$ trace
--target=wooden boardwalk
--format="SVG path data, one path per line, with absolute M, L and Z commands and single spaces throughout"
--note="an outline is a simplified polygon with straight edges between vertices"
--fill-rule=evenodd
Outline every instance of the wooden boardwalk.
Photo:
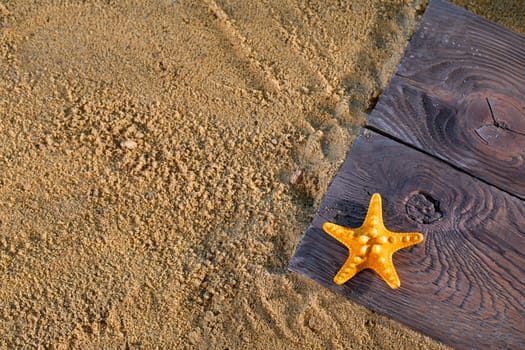
M 442 0 L 432 0 L 429 5 L 397 71 L 369 117 L 368 124 L 353 145 L 289 265 L 290 270 L 298 272 L 362 304 L 456 348 L 519 348 L 525 344 L 525 38 Z M 336 286 L 332 279 L 348 256 L 348 250 L 320 229 L 326 220 L 348 227 L 359 227 L 365 216 L 370 197 L 376 191 L 383 197 L 385 227 L 395 231 L 419 231 L 425 235 L 425 242 L 394 254 L 394 264 L 401 280 L 401 287 L 394 291 L 372 271 L 365 270 L 344 285 Z

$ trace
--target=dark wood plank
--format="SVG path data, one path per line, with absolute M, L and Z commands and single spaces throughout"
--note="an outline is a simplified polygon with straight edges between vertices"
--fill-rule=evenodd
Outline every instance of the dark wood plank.
M 525 342 L 525 202 L 452 168 L 443 162 L 366 129 L 354 143 L 349 155 L 330 187 L 312 223 L 289 265 L 290 270 L 300 273 L 349 298 L 456 348 L 520 348 Z M 394 253 L 394 264 L 401 280 L 401 288 L 393 290 L 373 272 L 365 270 L 341 287 L 331 281 L 347 257 L 347 249 L 320 229 L 326 220 L 350 227 L 359 227 L 365 217 L 370 195 L 378 191 L 383 197 L 385 226 L 394 231 L 422 231 L 426 239 L 423 243 Z
M 429 5 L 394 76 L 369 117 L 368 125 L 389 135 L 437 157 L 481 179 L 525 200 L 525 37 L 499 26 L 456 6 L 441 0 L 432 0 Z

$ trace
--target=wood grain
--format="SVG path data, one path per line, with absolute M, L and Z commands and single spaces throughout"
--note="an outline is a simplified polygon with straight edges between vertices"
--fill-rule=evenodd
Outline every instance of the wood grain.
M 367 121 L 369 126 L 439 158 L 462 170 L 520 198 L 525 199 L 525 38 L 511 31 L 442 0 L 433 0 L 429 4 L 397 70 Z
M 292 271 L 296 271 L 349 298 L 456 348 L 518 348 L 525 343 L 525 219 L 524 202 L 451 167 L 443 162 L 366 129 L 354 143 L 349 155 L 329 189 L 289 266 Z M 370 197 L 375 192 L 381 193 L 383 200 L 385 226 L 394 231 L 422 231 L 426 239 L 423 243 L 394 253 L 394 264 L 401 280 L 401 289 L 393 290 L 373 272 L 365 270 L 341 287 L 331 281 L 349 254 L 347 249 L 321 230 L 322 224 L 327 221 L 350 227 L 359 227 L 364 219 Z

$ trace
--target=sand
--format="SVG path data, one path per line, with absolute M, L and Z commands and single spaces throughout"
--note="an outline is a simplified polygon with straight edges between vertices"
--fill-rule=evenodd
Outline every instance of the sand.
M 12 0 L 0 2 L 0 288 L 0 349 L 26 348 L 51 349 L 269 349 L 397 349 L 401 348 L 444 349 L 440 344 L 286 270 L 286 266 L 326 190 L 370 111 L 396 66 L 424 8 L 424 1 L 258 1 L 223 0 L 130 2 L 124 1 L 73 2 Z M 520 1 L 463 1 L 457 3 L 513 29 L 525 34 L 525 8 Z

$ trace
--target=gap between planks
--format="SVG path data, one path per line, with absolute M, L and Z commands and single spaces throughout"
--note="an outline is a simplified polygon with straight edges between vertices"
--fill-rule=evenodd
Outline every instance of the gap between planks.
M 487 181 L 459 167 L 448 161 L 430 153 L 403 140 L 399 138 L 370 125 L 365 125 L 363 129 L 369 130 L 381 135 L 405 146 L 411 149 L 415 150 L 424 154 L 443 163 L 448 165 L 454 169 L 471 177 L 483 183 L 499 190 L 521 201 L 525 201 L 525 198 L 517 195 Z

